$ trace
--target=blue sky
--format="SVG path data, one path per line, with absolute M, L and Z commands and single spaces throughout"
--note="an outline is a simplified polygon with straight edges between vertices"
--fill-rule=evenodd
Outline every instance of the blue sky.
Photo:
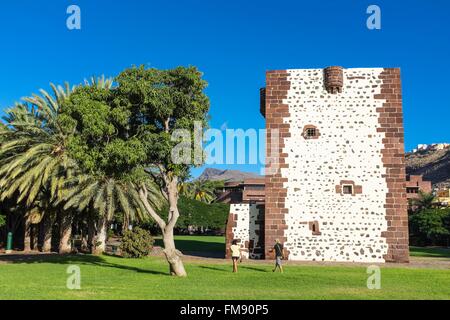
M 417 1 L 346 0 L 342 1 L 291 1 L 193 0 L 189 1 L 97 0 L 17 0 L 0 2 L 0 108 L 5 109 L 24 96 L 48 86 L 49 82 L 60 83 L 64 82 L 79 83 L 86 77 L 104 74 L 112 77 L 126 67 L 143 64 L 159 68 L 168 68 L 180 65 L 196 65 L 204 73 L 209 85 L 207 92 L 211 100 L 211 127 L 220 128 L 225 124 L 229 128 L 264 128 L 264 120 L 259 113 L 259 88 L 264 86 L 265 71 L 272 69 L 301 68 L 321 68 L 331 65 L 341 65 L 345 67 L 402 67 L 406 150 L 410 150 L 419 143 L 450 142 L 450 101 L 447 96 L 450 89 L 450 29 L 448 25 L 450 2 L 445 0 Z M 82 30 L 70 31 L 66 28 L 66 9 L 71 3 L 81 7 Z M 366 9 L 371 3 L 381 7 L 382 30 L 368 30 L 366 26 Z M 216 167 L 259 172 L 259 165 L 222 165 Z M 197 175 L 202 169 L 195 169 L 192 174 Z

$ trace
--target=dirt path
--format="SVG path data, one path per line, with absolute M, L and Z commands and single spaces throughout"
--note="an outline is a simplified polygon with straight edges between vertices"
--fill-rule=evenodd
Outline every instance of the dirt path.
M 357 266 L 366 267 L 370 265 L 377 265 L 390 268 L 418 268 L 441 269 L 448 269 L 450 272 L 450 258 L 420 257 L 410 257 L 410 263 L 357 263 L 335 262 L 300 261 L 284 261 L 284 265 L 295 266 L 339 266 L 346 267 Z M 184 260 L 194 263 L 221 264 L 230 263 L 229 259 L 217 258 L 208 258 L 189 255 L 185 255 Z M 264 265 L 273 264 L 272 260 L 244 260 L 243 263 L 247 264 Z
M 422 257 L 410 257 L 410 263 L 388 263 L 384 264 L 374 263 L 354 263 L 332 262 L 317 262 L 295 261 L 284 261 L 284 265 L 295 266 L 333 266 L 350 267 L 355 266 L 366 267 L 369 265 L 378 265 L 387 268 L 409 268 L 448 269 L 450 272 L 450 258 Z M 0 264 L 17 263 L 27 263 L 51 261 L 58 254 L 50 253 L 31 252 L 27 253 L 19 252 L 15 252 L 9 255 L 0 252 Z M 197 264 L 226 264 L 231 262 L 227 259 L 225 259 L 212 255 L 212 258 L 206 257 L 207 253 L 202 252 L 202 254 L 194 253 L 184 255 L 184 261 Z M 243 263 L 250 265 L 272 265 L 273 262 L 269 260 L 244 260 Z

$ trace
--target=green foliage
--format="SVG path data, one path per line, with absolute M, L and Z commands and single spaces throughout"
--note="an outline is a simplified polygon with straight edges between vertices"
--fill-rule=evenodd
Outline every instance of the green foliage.
M 211 203 L 216 200 L 216 190 L 224 185 L 223 181 L 196 180 L 195 180 L 194 181 L 181 184 L 179 190 L 181 195 L 185 196 L 185 197 L 207 203 Z
M 194 67 L 178 67 L 174 69 L 167 70 L 147 69 L 141 67 L 124 70 L 115 80 L 118 84 L 115 101 L 116 107 L 131 111 L 129 126 L 130 136 L 137 135 L 146 150 L 147 157 L 142 159 L 147 164 L 160 164 L 166 172 L 170 172 L 177 176 L 187 175 L 187 171 L 191 164 L 176 164 L 172 162 L 171 152 L 179 141 L 171 141 L 172 133 L 177 129 L 187 129 L 192 138 L 194 134 L 194 122 L 200 123 L 205 129 L 207 125 L 207 114 L 209 110 L 209 99 L 204 93 L 207 83 L 202 78 L 202 74 Z M 193 151 L 195 140 L 191 138 L 191 146 Z M 194 155 L 192 151 L 191 156 L 194 164 Z
M 224 229 L 226 224 L 227 219 L 229 212 L 229 204 L 217 203 L 208 204 L 197 200 L 184 197 L 180 197 L 178 204 L 180 215 L 176 227 L 185 229 L 189 226 L 201 227 L 213 229 Z M 164 218 L 167 214 L 169 208 L 163 207 L 160 213 Z
M 115 236 L 115 234 L 114 230 L 110 229 L 108 229 L 107 236 L 108 240 L 109 239 Z
M 409 223 L 411 243 L 415 245 L 447 245 L 450 234 L 450 209 L 426 209 L 409 216 Z
M 427 209 L 430 209 L 435 201 L 436 198 L 435 197 L 432 193 L 426 193 L 421 191 L 419 192 L 419 196 L 417 199 L 413 199 L 412 201 L 412 205 L 417 207 L 418 212 L 419 211 Z
M 130 111 L 117 105 L 113 102 L 117 97 L 115 88 L 89 85 L 76 88 L 64 101 L 62 110 L 59 116 L 66 129 L 72 133 L 68 139 L 67 150 L 70 158 L 74 160 L 82 172 L 65 181 L 64 187 L 66 188 L 61 201 L 65 203 L 65 208 L 74 207 L 81 211 L 91 206 L 101 215 L 111 220 L 117 210 L 122 211 L 126 220 L 145 220 L 147 216 L 137 191 L 141 183 L 146 183 L 149 195 L 148 200 L 154 207 L 158 207 L 163 200 L 158 187 L 150 179 L 145 180 L 144 164 L 147 157 L 141 141 L 129 130 Z
M 141 165 L 146 158 L 145 150 L 141 142 L 127 130 L 130 112 L 123 108 L 115 107 L 113 102 L 115 93 L 114 89 L 108 89 L 92 87 L 78 87 L 65 102 L 61 117 L 68 126 L 73 125 L 68 129 L 77 132 L 68 140 L 68 149 L 71 157 L 75 159 L 85 171 L 91 174 L 105 175 L 117 178 L 122 178 L 127 175 L 137 166 Z
M 52 85 L 52 95 L 43 90 L 6 112 L 5 125 L 0 125 L 0 200 L 17 196 L 17 202 L 25 201 L 28 207 L 39 206 L 59 206 L 64 209 L 75 208 L 83 214 L 92 210 L 110 220 L 116 211 L 123 212 L 125 221 L 147 218 L 149 212 L 158 221 L 154 213 L 166 200 L 162 193 L 171 195 L 172 206 L 177 204 L 176 183 L 188 175 L 191 163 L 181 164 L 173 163 L 171 153 L 179 141 L 173 141 L 172 136 L 177 129 L 185 129 L 193 138 L 195 125 L 200 124 L 206 129 L 209 100 L 204 92 L 207 84 L 202 78 L 202 74 L 194 67 L 180 67 L 169 70 L 146 69 L 142 67 L 127 69 L 117 77 L 115 83 L 104 78 L 91 80 L 80 86 L 72 87 L 66 84 L 65 88 Z M 193 139 L 190 143 L 192 150 L 195 142 L 202 143 Z
M 6 217 L 4 215 L 0 214 L 0 227 L 4 226 L 6 223 Z
M 52 200 L 58 196 L 61 184 L 69 171 L 73 169 L 73 164 L 65 152 L 66 135 L 58 123 L 58 114 L 62 103 L 73 90 L 67 83 L 65 88 L 52 86 L 52 95 L 41 89 L 41 95 L 24 98 L 24 102 L 6 111 L 5 121 L 9 130 L 1 130 L 2 147 L 0 151 L 0 176 L 1 200 L 15 196 L 18 203 L 25 199 L 28 206 L 33 204 L 41 191 L 46 190 Z
M 129 219 L 142 218 L 145 212 L 137 190 L 145 184 L 149 196 L 149 202 L 154 209 L 158 209 L 163 201 L 159 190 L 165 188 L 166 181 L 160 175 L 162 170 L 166 176 L 187 175 L 189 165 L 174 165 L 171 160 L 171 150 L 177 143 L 171 139 L 173 131 L 177 129 L 193 129 L 195 120 L 206 126 L 206 115 L 209 109 L 209 101 L 203 91 L 207 83 L 201 79 L 201 73 L 194 67 L 185 68 L 181 67 L 171 70 L 146 69 L 141 67 L 124 70 L 116 79 L 117 86 L 113 88 L 105 88 L 93 86 L 77 87 L 64 102 L 60 117 L 67 130 L 74 133 L 68 138 L 67 149 L 70 156 L 87 176 L 83 177 L 79 175 L 73 178 L 70 184 L 77 187 L 66 195 L 67 206 L 77 205 L 78 209 L 82 210 L 92 203 L 101 215 L 106 214 L 110 219 L 116 209 L 122 210 Z
M 120 248 L 124 257 L 129 258 L 141 258 L 149 255 L 152 249 L 154 241 L 152 237 L 148 231 L 138 227 L 136 227 L 132 230 L 128 230 L 124 233 L 121 244 Z
M 61 118 L 61 109 L 63 104 L 71 95 L 76 90 L 67 83 L 62 87 L 51 84 L 52 94 L 40 89 L 40 95 L 35 94 L 30 97 L 24 98 L 22 103 L 6 111 L 6 116 L 3 118 L 7 126 L 2 126 L 0 133 L 0 138 L 2 145 L 0 152 L 0 201 L 15 196 L 18 203 L 25 199 L 27 206 L 37 205 L 43 201 L 49 203 L 61 197 L 63 186 L 67 178 L 75 174 L 77 170 L 76 164 L 67 154 L 67 143 L 74 131 Z M 92 80 L 85 85 L 99 88 L 110 88 L 112 82 L 103 78 Z

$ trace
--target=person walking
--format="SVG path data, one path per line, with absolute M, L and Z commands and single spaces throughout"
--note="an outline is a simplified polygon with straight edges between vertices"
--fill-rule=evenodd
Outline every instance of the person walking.
M 275 260 L 276 258 L 275 267 L 273 270 L 274 273 L 279 267 L 281 273 L 283 273 L 282 261 L 284 258 L 283 250 L 283 246 L 278 239 L 275 240 L 275 244 L 273 250 L 274 252 L 275 250 Z
M 233 240 L 231 245 L 230 248 L 232 258 L 233 266 L 233 273 L 237 273 L 238 269 L 237 265 L 239 260 L 242 262 L 242 255 L 240 247 L 237 243 L 237 240 Z

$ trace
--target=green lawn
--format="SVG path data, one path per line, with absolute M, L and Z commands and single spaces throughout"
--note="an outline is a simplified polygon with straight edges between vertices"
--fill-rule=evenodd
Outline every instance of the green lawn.
M 366 285 L 367 274 L 365 268 L 357 267 L 286 266 L 285 274 L 271 273 L 271 265 L 241 265 L 239 274 L 231 274 L 229 264 L 204 264 L 197 262 L 187 263 L 188 278 L 180 279 L 167 276 L 167 264 L 161 258 L 149 258 L 140 260 L 124 259 L 106 256 L 102 257 L 83 256 L 61 257 L 55 256 L 49 260 L 32 263 L 23 263 L 0 265 L 0 299 L 450 299 L 450 270 L 382 268 L 382 290 L 367 290 Z M 66 289 L 66 267 L 71 264 L 79 265 L 81 270 L 81 290 L 73 291 Z
M 417 257 L 426 257 L 445 258 L 450 258 L 450 248 L 434 247 L 410 247 L 410 256 Z
M 216 252 L 225 253 L 225 237 L 215 236 L 176 236 L 175 238 L 176 246 L 180 251 L 185 252 Z M 156 237 L 154 246 L 163 246 L 163 243 L 160 237 Z
M 381 267 L 381 290 L 370 290 L 366 288 L 367 275 L 365 266 L 285 266 L 285 274 L 271 273 L 271 263 L 241 263 L 238 274 L 232 274 L 230 264 L 215 260 L 190 260 L 185 263 L 189 276 L 183 279 L 167 276 L 167 263 L 161 257 L 152 257 L 144 259 L 126 259 L 108 256 L 36 256 L 32 258 L 20 256 L 12 263 L 4 264 L 0 255 L 0 299 L 450 299 L 450 271 L 441 269 L 420 269 L 393 267 Z M 223 250 L 224 243 L 223 237 L 176 237 L 181 250 L 197 252 L 199 250 L 216 251 Z M 81 290 L 72 291 L 66 288 L 68 265 L 79 265 L 81 272 Z M 420 250 L 414 248 L 414 252 L 419 254 Z

